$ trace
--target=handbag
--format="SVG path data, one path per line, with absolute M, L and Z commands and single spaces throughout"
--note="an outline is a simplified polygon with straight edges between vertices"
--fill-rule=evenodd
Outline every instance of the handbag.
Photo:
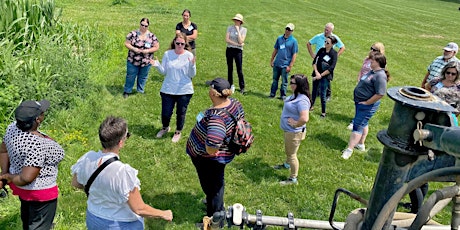
M 100 172 L 107 166 L 111 163 L 119 160 L 118 157 L 114 156 L 116 157 L 111 158 L 107 160 L 101 165 L 96 169 L 96 170 L 91 176 L 84 187 L 84 190 L 88 198 L 89 194 L 89 189 L 91 185 Z

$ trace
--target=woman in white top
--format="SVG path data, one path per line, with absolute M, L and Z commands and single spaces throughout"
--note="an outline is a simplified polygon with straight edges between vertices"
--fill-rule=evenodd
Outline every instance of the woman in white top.
M 170 49 L 165 52 L 161 63 L 157 60 L 151 60 L 151 64 L 156 67 L 159 72 L 165 76 L 160 92 L 162 100 L 162 128 L 155 137 L 160 138 L 170 130 L 169 126 L 174 107 L 177 103 L 176 112 L 176 130 L 172 139 L 174 143 L 180 140 L 182 130 L 184 126 L 187 108 L 194 92 L 192 81 L 192 79 L 196 74 L 195 56 L 187 49 L 190 49 L 186 35 L 182 33 L 177 33 L 171 44 Z
M 143 217 L 156 218 L 161 218 L 168 221 L 173 220 L 173 215 L 171 210 L 163 211 L 152 207 L 144 203 L 140 193 L 140 181 L 137 176 L 138 171 L 129 165 L 117 160 L 108 165 L 99 173 L 89 189 L 89 193 L 87 202 L 86 225 L 89 230 L 114 229 L 144 229 L 144 221 Z M 128 131 L 127 124 L 124 119 L 110 116 L 103 121 L 99 128 L 99 138 L 104 149 L 96 152 L 91 151 L 82 156 L 71 168 L 73 176 L 72 185 L 77 188 L 83 189 L 89 179 L 99 166 L 109 159 L 115 157 L 118 159 L 120 150 L 124 145 L 130 135 Z

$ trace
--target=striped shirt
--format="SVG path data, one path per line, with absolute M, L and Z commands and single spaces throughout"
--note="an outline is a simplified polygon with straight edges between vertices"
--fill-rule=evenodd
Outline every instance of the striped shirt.
M 224 164 L 231 162 L 235 156 L 234 154 L 228 151 L 227 145 L 233 130 L 235 123 L 231 117 L 221 109 L 212 108 L 205 110 L 204 116 L 205 117 L 198 121 L 192 130 L 187 142 L 186 149 L 187 154 L 192 157 L 198 157 L 198 156 L 210 158 Z M 244 116 L 244 111 L 240 102 L 230 97 L 231 102 L 230 105 L 224 108 L 229 112 L 234 115 L 237 120 Z M 206 151 L 206 146 L 212 147 L 220 150 L 214 155 L 209 155 Z

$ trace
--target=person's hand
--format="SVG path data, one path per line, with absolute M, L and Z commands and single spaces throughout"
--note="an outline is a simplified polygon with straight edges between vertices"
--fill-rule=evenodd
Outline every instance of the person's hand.
M 291 67 L 289 66 L 286 67 L 286 71 L 288 74 L 291 70 Z
M 155 56 L 155 59 L 150 59 L 150 64 L 155 67 L 159 66 L 159 62 L 157 58 Z
M 294 127 L 292 128 L 296 128 L 297 121 L 292 118 L 288 118 L 288 122 L 287 120 L 289 126 Z
M 363 102 L 360 102 L 357 104 L 368 105 L 367 102 L 368 101 L 361 101 Z
M 165 210 L 162 218 L 167 221 L 172 221 L 173 217 L 173 214 L 171 210 Z
M 274 67 L 274 61 L 272 61 L 274 60 L 270 61 L 270 66 L 273 67 Z
M 189 58 L 188 60 L 194 65 L 196 62 L 196 57 L 195 56 L 191 59 Z

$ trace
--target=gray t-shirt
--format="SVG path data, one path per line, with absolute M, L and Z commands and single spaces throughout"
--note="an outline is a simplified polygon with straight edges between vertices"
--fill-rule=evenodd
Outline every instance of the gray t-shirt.
M 227 27 L 227 33 L 229 33 L 229 39 L 234 42 L 239 43 L 238 40 L 238 33 L 234 25 Z M 247 29 L 241 26 L 240 27 L 239 31 L 242 37 L 246 36 L 247 30 Z M 227 43 L 227 47 L 232 48 L 237 48 L 243 50 L 243 46 L 237 46 Z
M 363 76 L 362 76 L 358 84 L 354 90 L 354 101 L 357 103 L 368 100 L 375 94 L 381 95 L 385 95 L 386 91 L 387 81 L 387 76 L 382 68 L 381 70 L 374 71 L 372 70 Z

